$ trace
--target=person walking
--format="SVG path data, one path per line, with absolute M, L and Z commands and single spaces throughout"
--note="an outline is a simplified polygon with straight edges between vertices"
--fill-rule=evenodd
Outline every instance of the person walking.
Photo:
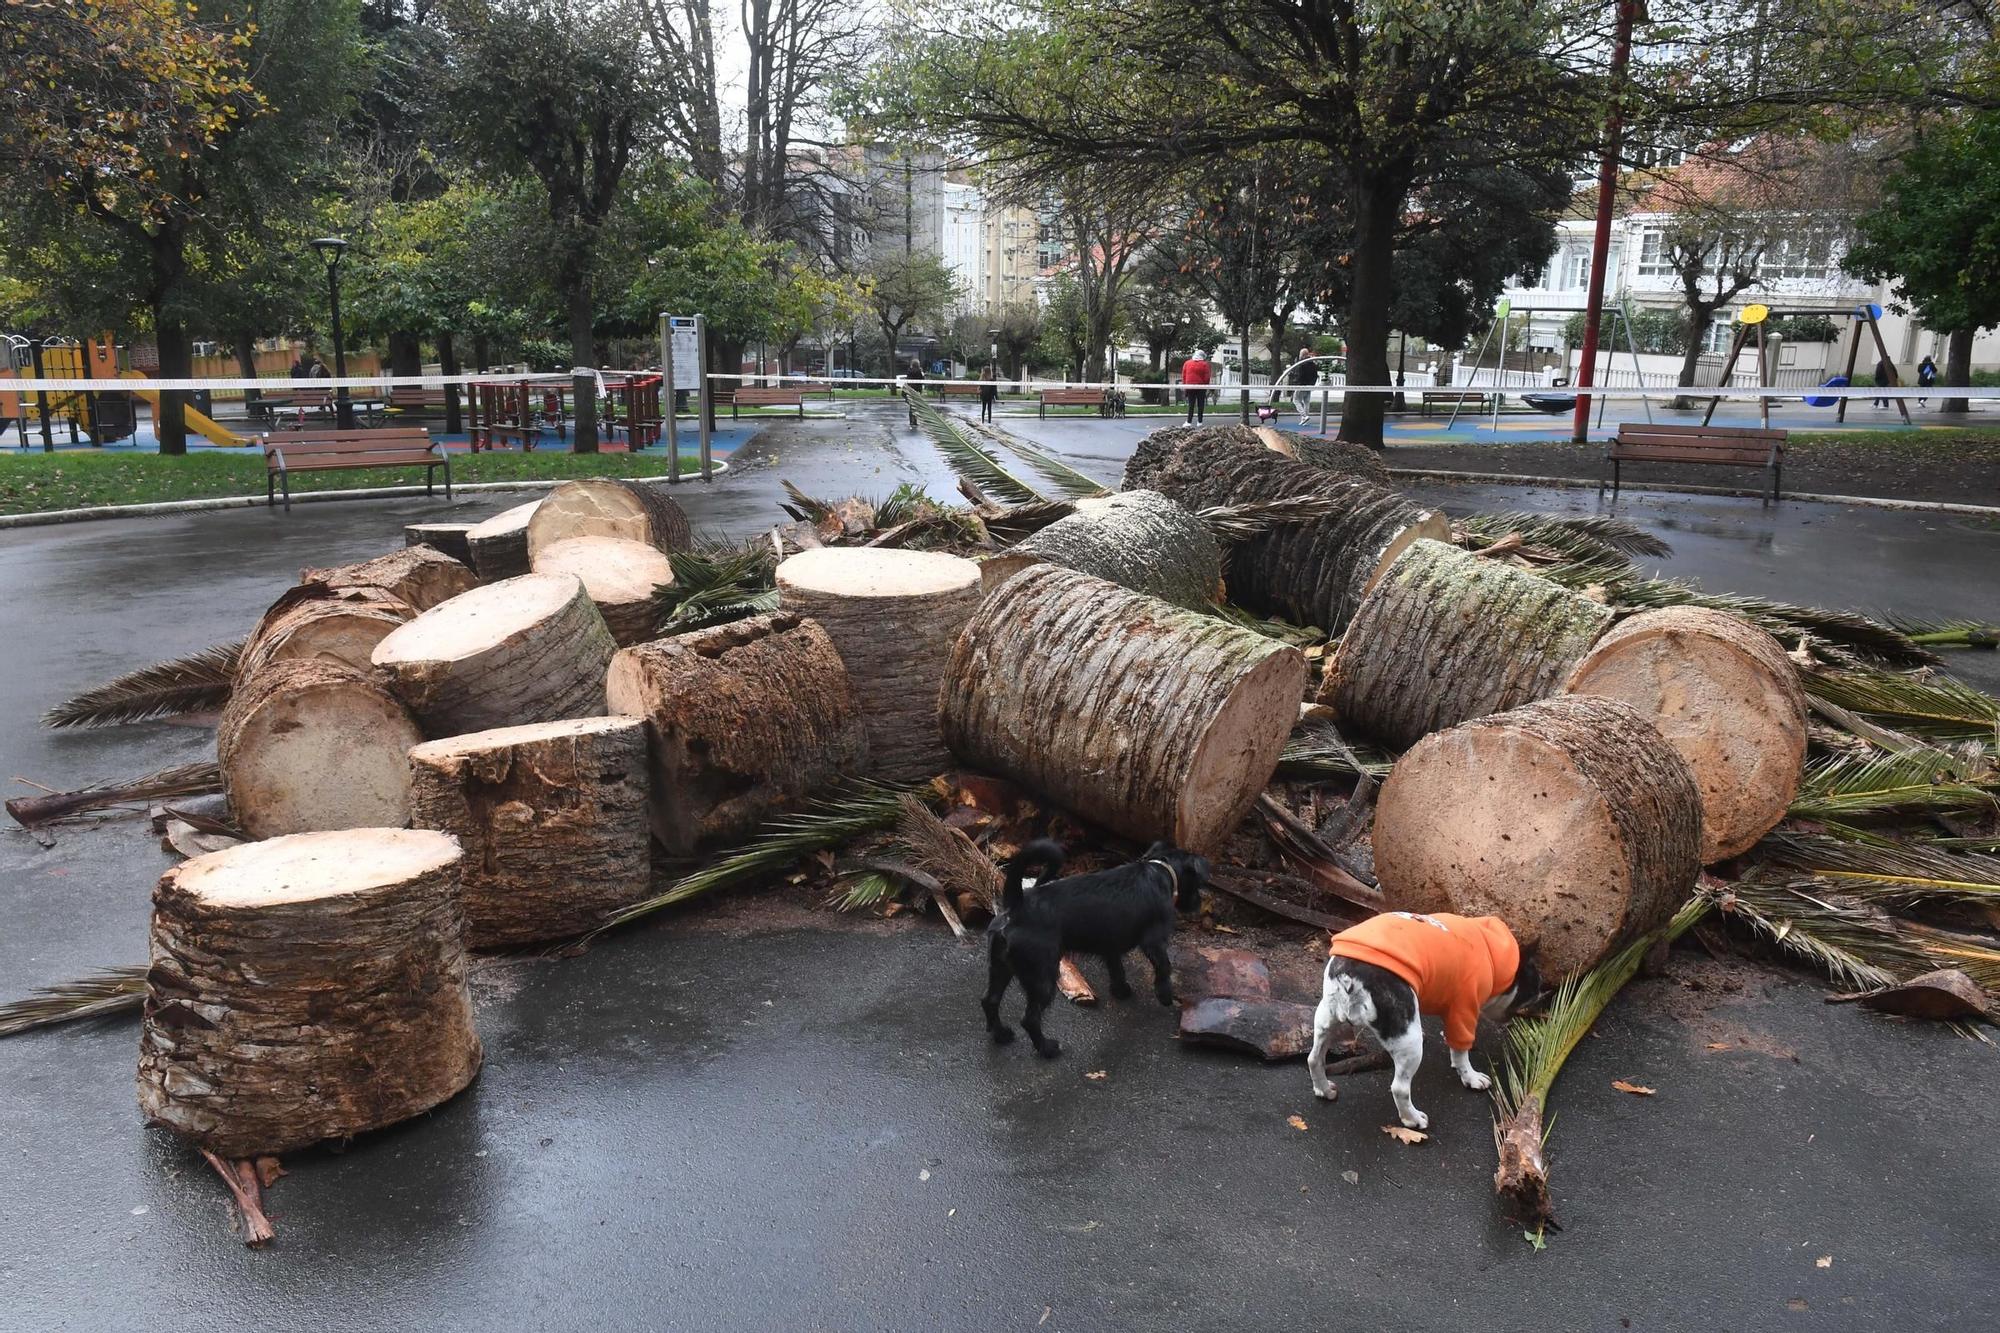
M 1298 355 L 1298 365 L 1292 376 L 1292 381 L 1297 388 L 1292 397 L 1293 405 L 1299 416 L 1299 425 L 1309 424 L 1313 405 L 1313 395 L 1311 390 L 1319 381 L 1319 372 L 1317 361 L 1309 347 L 1300 347 Z
M 1212 367 L 1204 350 L 1197 348 L 1181 367 L 1181 378 L 1187 401 L 1187 422 L 1191 424 L 1203 421 L 1205 417 L 1205 407 L 1212 378 Z
M 1938 371 L 1932 356 L 1926 355 L 1917 367 L 1917 381 L 1920 388 L 1927 391 L 1937 385 Z M 1928 397 L 1919 397 L 1919 406 L 1927 405 Z
M 1874 384 L 1879 389 L 1894 387 L 1896 377 L 1894 367 L 1885 356 L 1878 360 L 1874 372 Z M 1879 408 L 1889 407 L 1889 400 L 1885 397 L 1877 397 L 1874 401 L 1874 405 Z
M 994 418 L 994 412 L 998 394 L 999 367 L 994 363 L 989 361 L 982 374 L 982 382 L 979 388 L 980 420 L 991 424 Z
M 920 360 L 914 359 L 910 363 L 906 378 L 911 389 L 920 396 L 924 393 L 925 372 Z

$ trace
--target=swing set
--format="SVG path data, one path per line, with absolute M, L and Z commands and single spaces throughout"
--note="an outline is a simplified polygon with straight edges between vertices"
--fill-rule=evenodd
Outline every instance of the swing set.
M 1738 313 L 1736 331 L 1720 374 L 1717 388 L 1726 387 L 1740 355 L 1754 338 L 1756 351 L 1758 388 L 1770 388 L 1765 324 L 1774 317 L 1825 315 L 1823 310 L 1774 311 L 1762 304 L 1751 304 Z M 1878 353 L 1878 365 L 1888 370 L 1888 382 L 1877 387 L 1890 388 L 1902 387 L 1878 323 L 1883 308 L 1872 302 L 1854 308 L 1849 314 L 1854 323 L 1844 373 L 1826 379 L 1821 388 L 1845 388 L 1851 386 L 1861 345 L 1862 332 L 1865 326 Z M 1802 401 L 1809 407 L 1837 406 L 1837 421 L 1844 422 L 1849 399 L 1827 395 L 1806 395 Z M 1762 427 L 1770 429 L 1770 399 L 1767 395 L 1759 400 Z M 1912 422 L 1907 403 L 1900 398 L 1893 400 L 1906 426 Z M 1701 424 L 1708 425 L 1721 399 L 1711 398 Z

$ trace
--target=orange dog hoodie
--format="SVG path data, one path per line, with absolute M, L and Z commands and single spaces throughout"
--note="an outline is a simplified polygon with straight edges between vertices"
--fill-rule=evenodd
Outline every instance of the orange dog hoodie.
M 1512 986 L 1519 965 L 1520 947 L 1504 921 L 1494 916 L 1471 918 L 1445 913 L 1427 915 L 1407 912 L 1384 913 L 1333 937 L 1330 953 L 1378 966 L 1406 980 L 1414 989 L 1422 1014 L 1442 1016 L 1448 1047 L 1463 1052 L 1473 1047 L 1480 1010 L 1486 1002 Z

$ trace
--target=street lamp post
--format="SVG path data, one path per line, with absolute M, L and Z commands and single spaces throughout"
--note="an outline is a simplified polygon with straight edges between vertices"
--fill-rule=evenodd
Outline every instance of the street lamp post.
M 344 340 L 339 303 L 338 267 L 348 242 L 339 237 L 321 237 L 310 242 L 313 249 L 320 254 L 325 264 L 329 288 L 330 310 L 335 361 L 334 371 L 336 379 L 344 380 L 347 374 L 344 356 Z M 343 383 L 335 391 L 336 424 L 339 429 L 350 430 L 355 427 L 348 388 Z

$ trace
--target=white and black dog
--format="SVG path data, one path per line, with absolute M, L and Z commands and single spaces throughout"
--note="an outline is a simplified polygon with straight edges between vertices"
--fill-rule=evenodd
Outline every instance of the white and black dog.
M 1336 1023 L 1349 1023 L 1370 1030 L 1394 1062 L 1391 1092 L 1402 1125 L 1423 1130 L 1429 1118 L 1412 1104 L 1409 1088 L 1423 1055 L 1422 1014 L 1442 1016 L 1452 1065 L 1464 1087 L 1478 1091 L 1490 1087 L 1490 1077 L 1473 1069 L 1468 1056 L 1482 1015 L 1497 1019 L 1534 1000 L 1541 987 L 1532 949 L 1524 951 L 1500 918 L 1388 912 L 1333 937 L 1308 1065 L 1315 1096 L 1332 1101 L 1338 1093 L 1326 1076 L 1325 1065 L 1331 1030 Z
M 1060 1054 L 1060 1043 L 1044 1035 L 1041 1018 L 1056 994 L 1060 961 L 1065 953 L 1092 953 L 1104 959 L 1114 998 L 1127 998 L 1133 993 L 1124 969 L 1123 956 L 1137 948 L 1152 964 L 1155 996 L 1163 1006 L 1175 1003 L 1167 943 L 1176 926 L 1176 912 L 1197 909 L 1210 866 L 1204 858 L 1155 842 L 1138 861 L 1104 871 L 1050 881 L 1063 868 L 1064 850 L 1051 840 L 1038 840 L 1023 849 L 1007 863 L 1002 909 L 989 927 L 989 984 L 980 1004 L 993 1042 L 1010 1042 L 1013 1030 L 999 1019 L 999 1003 L 1016 975 L 1028 1000 L 1022 1025 L 1039 1054 L 1050 1059 Z

